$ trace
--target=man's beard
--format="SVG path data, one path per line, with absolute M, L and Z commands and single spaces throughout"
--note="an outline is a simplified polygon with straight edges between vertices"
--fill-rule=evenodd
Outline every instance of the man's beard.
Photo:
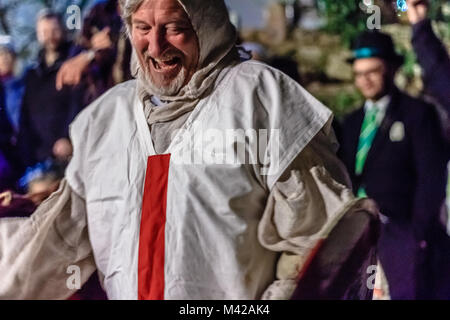
M 140 71 L 138 76 L 141 84 L 148 93 L 153 94 L 159 97 L 164 96 L 168 97 L 177 95 L 183 87 L 184 87 L 187 75 L 187 70 L 183 65 L 174 79 L 171 80 L 168 85 L 159 84 L 159 85 L 155 83 L 149 70 L 150 66 L 149 65 L 151 62 L 146 54 L 144 54 L 144 64 L 143 66 L 139 59 L 139 62 L 141 65 Z

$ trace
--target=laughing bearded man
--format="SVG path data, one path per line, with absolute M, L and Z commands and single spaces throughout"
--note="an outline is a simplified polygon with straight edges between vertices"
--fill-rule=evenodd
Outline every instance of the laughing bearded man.
M 330 128 L 331 112 L 287 76 L 261 63 L 250 61 L 235 45 L 236 33 L 230 22 L 223 0 L 121 0 L 121 10 L 134 49 L 132 67 L 135 80 L 116 86 L 83 111 L 71 126 L 74 154 L 60 188 L 28 219 L 7 219 L 0 222 L 0 297 L 18 299 L 64 299 L 74 292 L 66 286 L 69 266 L 79 266 L 81 284 L 97 269 L 109 299 L 290 299 L 295 289 L 298 272 L 345 213 L 366 206 L 376 215 L 369 200 L 356 200 L 348 186 L 347 173 L 335 155 L 335 138 Z M 229 131 L 238 138 L 231 141 L 224 138 Z M 237 160 L 230 163 L 223 160 L 225 156 Z

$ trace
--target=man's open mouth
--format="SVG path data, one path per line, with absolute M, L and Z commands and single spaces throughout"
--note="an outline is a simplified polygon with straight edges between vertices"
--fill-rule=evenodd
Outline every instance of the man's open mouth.
M 158 72 L 168 72 L 174 70 L 181 65 L 181 59 L 178 57 L 171 57 L 173 58 L 165 59 L 163 60 L 150 58 L 151 63 L 154 69 Z

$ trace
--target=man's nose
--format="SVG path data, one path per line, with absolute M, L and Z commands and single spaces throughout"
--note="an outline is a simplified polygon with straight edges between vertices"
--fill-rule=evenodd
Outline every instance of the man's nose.
M 167 41 L 164 36 L 163 32 L 161 32 L 155 28 L 149 32 L 148 39 L 148 52 L 151 57 L 156 58 L 162 55 L 166 49 L 167 47 Z

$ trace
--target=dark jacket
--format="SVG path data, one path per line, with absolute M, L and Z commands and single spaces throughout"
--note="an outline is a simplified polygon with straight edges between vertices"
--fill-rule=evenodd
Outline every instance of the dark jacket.
M 23 76 L 16 77 L 10 76 L 12 77 L 6 77 L 2 79 L 2 83 L 4 91 L 4 99 L 6 111 L 7 116 L 10 123 L 13 128 L 15 133 L 19 132 L 20 110 L 22 103 L 22 99 L 24 92 L 24 81 Z
M 3 86 L 0 86 L 0 150 L 5 150 L 5 148 L 9 147 L 11 142 L 11 139 L 13 135 L 13 128 L 8 118 L 6 108 Z
M 0 193 L 4 189 L 9 187 L 11 182 L 11 178 L 12 172 L 10 155 L 12 148 L 11 140 L 13 135 L 13 130 L 8 120 L 5 108 L 4 103 L 0 105 Z M 0 89 L 0 101 L 5 101 L 1 98 L 2 96 L 3 90 Z
M 445 47 L 433 32 L 430 20 L 427 19 L 413 25 L 412 44 L 419 63 L 423 70 L 423 78 L 425 86 L 425 93 L 438 105 L 447 113 L 442 115 L 443 128 L 446 136 L 450 142 L 450 58 Z
M 15 132 L 7 114 L 5 96 L 3 86 L 0 86 L 0 192 L 4 189 L 10 189 L 14 188 L 14 182 L 17 177 L 20 168 L 17 166 L 18 160 L 15 145 Z
M 432 29 L 430 20 L 424 20 L 414 25 L 413 24 L 412 44 L 419 63 L 423 70 L 424 80 L 426 91 L 439 102 L 438 103 L 445 107 L 450 114 L 450 59 L 446 49 L 434 33 Z
M 427 297 L 435 291 L 431 286 L 433 274 L 427 274 L 436 264 L 428 265 L 433 258 L 428 257 L 442 243 L 446 248 L 450 257 L 450 239 L 446 237 L 444 227 L 440 224 L 439 209 L 445 197 L 446 173 L 446 160 L 448 156 L 448 148 L 443 139 L 437 115 L 434 108 L 417 99 L 412 98 L 395 89 L 391 95 L 391 102 L 387 108 L 385 117 L 378 131 L 368 155 L 364 169 L 360 176 L 355 175 L 355 161 L 360 132 L 364 116 L 364 107 L 358 110 L 347 117 L 341 127 L 340 138 L 341 147 L 339 153 L 341 158 L 349 170 L 355 192 L 361 187 L 365 188 L 367 194 L 379 204 L 381 213 L 389 219 L 387 223 L 383 224 L 379 247 L 380 258 L 390 285 L 391 294 L 394 299 Z M 391 128 L 395 125 L 404 127 L 404 139 L 393 142 L 390 136 Z
M 32 165 L 38 162 L 43 161 L 52 156 L 52 151 L 54 143 L 59 139 L 64 137 L 68 137 L 68 128 L 70 123 L 81 109 L 78 92 L 73 87 L 65 87 L 60 91 L 56 91 L 56 75 L 63 62 L 67 59 L 70 47 L 70 43 L 63 43 L 59 49 L 60 55 L 58 59 L 53 66 L 47 67 L 45 60 L 45 55 L 42 50 L 39 55 L 37 66 L 29 70 L 25 77 L 25 91 L 23 99 L 20 126 L 18 138 L 18 146 L 23 165 L 24 167 Z

